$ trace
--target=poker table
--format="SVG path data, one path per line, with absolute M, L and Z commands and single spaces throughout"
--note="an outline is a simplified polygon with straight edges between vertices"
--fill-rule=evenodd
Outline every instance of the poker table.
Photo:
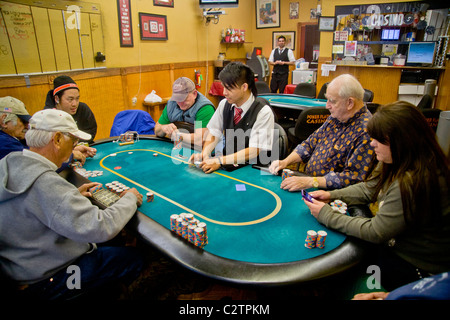
M 273 108 L 274 107 L 287 109 L 300 110 L 300 111 L 311 107 L 326 106 L 327 100 L 319 99 L 315 99 L 293 94 L 258 94 L 258 96 L 267 100 Z
M 362 242 L 329 229 L 317 222 L 303 201 L 299 192 L 289 192 L 280 188 L 281 176 L 271 175 L 265 170 L 256 169 L 251 164 L 232 171 L 219 170 L 208 175 L 187 161 L 194 150 L 187 146 L 176 149 L 171 141 L 151 136 L 141 136 L 134 144 L 121 145 L 113 138 L 101 140 L 91 146 L 97 148 L 97 156 L 86 160 L 83 169 L 103 171 L 103 175 L 87 179 L 104 184 L 117 180 L 129 187 L 135 187 L 144 197 L 144 201 L 126 227 L 134 232 L 147 243 L 161 251 L 176 262 L 189 269 L 205 276 L 233 283 L 264 286 L 286 285 L 324 278 L 344 271 L 358 264 L 364 256 L 364 246 Z M 193 213 L 198 220 L 207 224 L 208 244 L 202 248 L 197 247 L 170 230 L 170 215 L 184 213 Z M 305 241 L 308 230 L 323 230 L 327 232 L 325 248 L 306 249 Z M 77 185 L 86 182 L 85 178 L 72 171 Z M 154 200 L 148 203 L 145 196 L 149 191 L 154 193 Z
M 258 94 L 258 98 L 259 97 L 266 99 L 269 103 L 279 119 L 285 118 L 292 119 L 296 120 L 303 109 L 304 110 L 313 107 L 325 107 L 327 100 L 319 99 L 315 99 L 293 94 Z

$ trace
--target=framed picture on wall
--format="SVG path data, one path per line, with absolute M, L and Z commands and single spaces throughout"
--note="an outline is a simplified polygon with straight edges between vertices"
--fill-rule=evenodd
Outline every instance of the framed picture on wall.
M 335 25 L 336 19 L 335 17 L 331 17 L 321 16 L 320 15 L 318 25 L 319 23 L 319 31 L 329 31 L 333 32 L 335 29 Z
M 164 15 L 160 15 L 144 13 L 139 12 L 139 19 L 141 40 L 168 40 L 167 21 L 167 17 Z
M 273 49 L 278 47 L 278 39 L 280 36 L 284 36 L 286 38 L 285 47 L 292 50 L 295 50 L 295 31 L 276 31 L 278 32 L 273 32 Z
M 280 27 L 280 0 L 255 0 L 256 20 L 256 29 L 263 28 L 271 28 Z
M 174 6 L 174 0 L 153 0 L 153 4 L 156 6 L 175 7 Z
M 130 0 L 117 0 L 118 16 L 119 29 L 120 41 L 120 47 L 133 47 L 133 41 L 132 22 L 131 11 Z

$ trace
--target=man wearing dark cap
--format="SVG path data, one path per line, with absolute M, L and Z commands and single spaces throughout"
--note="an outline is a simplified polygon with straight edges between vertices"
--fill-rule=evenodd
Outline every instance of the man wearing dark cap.
M 92 138 L 87 142 L 92 143 L 97 132 L 97 125 L 95 117 L 88 105 L 79 101 L 80 97 L 78 86 L 72 78 L 62 75 L 54 79 L 54 89 L 49 91 L 46 98 L 44 109 L 50 109 L 55 108 L 59 110 L 62 110 L 72 115 L 77 125 L 81 130 L 90 134 Z
M 179 77 L 174 83 L 172 96 L 155 126 L 155 134 L 160 137 L 167 136 L 173 138 L 171 135 L 179 130 L 174 122 L 186 122 L 192 124 L 194 128 L 194 133 L 179 133 L 184 142 L 193 143 L 198 146 L 202 146 L 204 136 L 207 129 L 206 127 L 214 113 L 215 109 L 211 101 L 202 94 L 196 90 L 195 85 L 192 80 L 186 77 Z
M 22 151 L 25 145 L 25 135 L 29 121 L 31 117 L 28 112 L 23 102 L 13 97 L 8 96 L 0 98 L 0 160 L 9 153 L 15 151 Z

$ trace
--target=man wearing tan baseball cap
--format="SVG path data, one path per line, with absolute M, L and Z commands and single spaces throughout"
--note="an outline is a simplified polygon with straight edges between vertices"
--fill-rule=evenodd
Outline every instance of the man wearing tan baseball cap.
M 172 90 L 172 96 L 163 111 L 154 128 L 156 136 L 173 138 L 178 134 L 183 141 L 189 144 L 194 144 L 198 146 L 202 146 L 204 136 L 205 138 L 207 130 L 206 126 L 216 110 L 212 102 L 202 94 L 196 90 L 196 87 L 193 81 L 186 77 L 180 77 L 173 83 Z M 182 127 L 178 129 L 177 125 Z
M 26 298 L 43 300 L 68 299 L 87 293 L 92 289 L 122 281 L 127 285 L 138 276 L 143 266 L 143 259 L 134 247 L 111 247 L 106 245 L 97 247 L 94 243 L 101 243 L 112 239 L 120 232 L 142 203 L 143 196 L 134 188 L 124 191 L 116 203 L 103 210 L 92 204 L 87 197 L 91 196 L 90 189 L 98 183 L 83 184 L 78 188 L 54 172 L 71 154 L 78 139 L 90 138 L 90 135 L 78 129 L 71 115 L 61 110 L 48 109 L 37 112 L 29 121 L 29 129 L 25 136 L 29 149 L 9 154 L 0 161 L 0 237 L 0 269 L 4 271 L 5 276 L 14 282 Z M 78 289 L 70 288 L 67 284 L 72 273 L 70 267 L 77 266 L 80 276 Z
M 25 145 L 24 139 L 28 124 L 31 117 L 28 112 L 23 102 L 11 96 L 0 97 L 0 160 L 9 153 L 13 151 L 21 151 Z

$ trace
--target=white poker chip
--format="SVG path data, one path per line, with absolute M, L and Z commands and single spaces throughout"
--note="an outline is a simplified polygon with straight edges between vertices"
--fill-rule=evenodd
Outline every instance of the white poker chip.
M 347 211 L 347 204 L 340 200 L 336 200 L 330 203 L 331 208 L 335 211 L 337 211 L 343 214 L 345 214 Z
M 117 154 L 118 153 L 114 153 L 110 154 L 110 156 L 116 156 Z

